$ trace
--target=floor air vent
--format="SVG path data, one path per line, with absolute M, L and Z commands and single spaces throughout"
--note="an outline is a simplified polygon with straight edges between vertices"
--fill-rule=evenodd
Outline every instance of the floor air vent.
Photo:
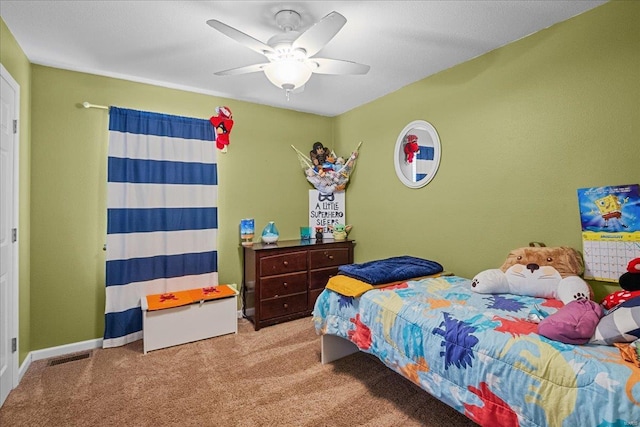
M 85 353 L 81 353 L 62 357 L 50 360 L 47 366 L 53 366 L 62 364 L 74 361 L 85 359 L 91 357 L 92 353 L 93 352 L 83 352 Z

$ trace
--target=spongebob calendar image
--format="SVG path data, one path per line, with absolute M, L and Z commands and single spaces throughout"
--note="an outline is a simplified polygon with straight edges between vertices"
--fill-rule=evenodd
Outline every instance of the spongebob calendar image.
M 636 184 L 628 185 L 597 187 L 578 189 L 578 195 L 583 245 L 583 255 L 585 263 L 584 278 L 613 282 L 617 282 L 620 275 L 625 272 L 628 262 L 632 259 L 640 257 L 640 186 Z

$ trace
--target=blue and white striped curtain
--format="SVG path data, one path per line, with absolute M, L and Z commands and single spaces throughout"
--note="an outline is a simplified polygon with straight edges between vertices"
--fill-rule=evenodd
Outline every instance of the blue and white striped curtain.
M 104 348 L 119 346 L 142 338 L 142 322 L 141 299 L 147 295 L 204 287 L 218 284 L 217 263 L 217 172 L 215 134 L 209 120 L 182 117 L 111 107 L 109 115 L 109 150 L 108 165 L 106 294 Z

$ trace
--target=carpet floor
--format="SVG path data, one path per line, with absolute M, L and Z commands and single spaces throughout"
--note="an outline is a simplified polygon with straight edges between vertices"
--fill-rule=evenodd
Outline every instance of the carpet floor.
M 90 357 L 57 364 L 45 359 L 33 362 L 18 387 L 13 390 L 0 410 L 0 425 L 4 427 L 23 426 L 270 426 L 397 426 L 462 427 L 476 424 L 389 369 L 373 357 L 364 353 L 357 353 L 326 365 L 320 364 L 320 342 L 309 317 L 254 331 L 248 320 L 239 320 L 239 333 L 155 351 L 143 355 L 142 340 L 117 348 L 92 350 Z

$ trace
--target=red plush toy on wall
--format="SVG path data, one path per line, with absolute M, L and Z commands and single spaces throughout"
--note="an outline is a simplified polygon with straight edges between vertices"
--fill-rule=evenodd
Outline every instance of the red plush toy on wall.
M 226 153 L 227 147 L 230 143 L 229 138 L 234 122 L 232 119 L 232 114 L 230 109 L 225 106 L 216 107 L 216 116 L 211 116 L 210 121 L 214 127 L 216 132 L 216 147 Z
M 419 150 L 418 139 L 416 135 L 410 134 L 407 137 L 407 141 L 404 146 L 404 150 L 406 161 L 409 164 L 413 162 L 414 156 Z

